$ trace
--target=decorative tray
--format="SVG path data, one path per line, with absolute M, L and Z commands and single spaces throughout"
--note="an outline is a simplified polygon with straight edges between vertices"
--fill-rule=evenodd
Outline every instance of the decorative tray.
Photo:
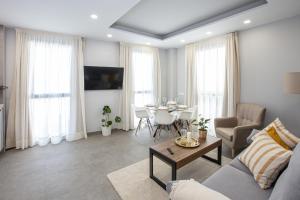
M 193 138 L 192 137 L 190 141 L 188 141 L 186 136 L 181 136 L 183 137 L 179 137 L 175 139 L 175 143 L 179 146 L 187 148 L 191 148 L 198 147 L 200 145 L 199 141 Z

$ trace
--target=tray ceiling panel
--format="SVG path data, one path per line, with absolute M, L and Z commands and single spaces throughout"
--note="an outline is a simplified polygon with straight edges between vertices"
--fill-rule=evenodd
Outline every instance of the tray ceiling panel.
M 266 3 L 266 1 L 258 0 L 208 0 L 143 0 L 139 3 L 112 25 L 112 27 L 119 28 L 125 30 L 147 34 L 150 36 L 164 37 L 171 33 L 179 31 L 197 23 L 205 21 L 227 13 L 230 14 L 237 10 L 241 12 Z

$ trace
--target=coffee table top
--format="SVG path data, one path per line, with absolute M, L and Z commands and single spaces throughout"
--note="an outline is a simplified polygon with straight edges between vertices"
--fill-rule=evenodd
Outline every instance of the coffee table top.
M 200 157 L 214 149 L 222 145 L 222 139 L 211 136 L 207 136 L 206 140 L 204 141 L 200 141 L 200 145 L 198 147 L 192 148 L 187 148 L 181 147 L 175 144 L 174 138 L 168 140 L 152 146 L 149 148 L 151 149 L 160 155 L 176 163 L 178 169 L 183 166 L 192 161 Z M 173 151 L 173 155 L 168 152 L 167 148 L 169 148 Z

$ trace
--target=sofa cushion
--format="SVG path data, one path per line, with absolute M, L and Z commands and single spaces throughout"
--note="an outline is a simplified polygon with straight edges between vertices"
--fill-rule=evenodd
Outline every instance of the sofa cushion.
M 259 200 L 264 200 L 268 199 L 272 191 L 272 188 L 266 190 L 262 190 L 258 185 L 253 178 L 253 176 L 248 174 L 229 165 L 223 167 L 214 174 L 207 179 L 202 184 L 223 194 L 233 200 L 254 200 L 252 199 Z
M 287 168 L 281 175 L 277 181 L 277 182 L 271 195 L 270 200 L 299 200 L 300 198 L 300 172 L 299 168 L 300 164 L 300 144 L 298 144 L 294 150 L 293 154 L 290 160 L 289 164 Z
M 253 142 L 239 157 L 239 158 L 249 169 L 252 173 L 255 179 L 261 188 L 264 189 L 268 189 L 277 178 L 282 169 L 286 167 L 289 161 L 292 154 L 292 151 L 285 149 L 272 139 L 269 135 L 264 134 L 255 138 Z
M 233 128 L 227 128 L 220 127 L 216 128 L 217 133 L 223 137 L 224 138 L 228 140 L 232 141 L 233 137 Z
M 252 176 L 252 174 L 248 168 L 238 159 L 238 156 L 232 160 L 229 164 L 233 167 L 239 170 L 241 170 L 241 171 L 246 173 L 247 174 Z
M 293 134 L 288 131 L 283 124 L 279 119 L 280 118 L 277 118 L 265 128 L 264 131 L 269 131 L 273 126 L 276 130 L 276 131 L 280 137 L 284 142 L 286 144 L 292 149 L 300 142 L 300 138 L 297 137 Z M 262 134 L 266 134 L 263 132 L 260 133 L 255 135 L 252 139 L 253 140 L 258 136 Z
M 269 136 L 280 145 L 284 148 L 288 150 L 290 150 L 290 148 L 281 138 L 278 134 L 275 128 L 276 127 L 272 127 L 267 131 L 266 131 Z

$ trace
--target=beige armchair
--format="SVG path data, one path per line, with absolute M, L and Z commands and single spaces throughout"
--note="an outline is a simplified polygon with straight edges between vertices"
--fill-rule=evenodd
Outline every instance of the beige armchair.
M 247 146 L 246 138 L 248 137 L 253 129 L 260 129 L 263 124 L 264 119 L 266 110 L 265 108 L 255 104 L 241 103 L 237 105 L 236 117 L 220 118 L 216 118 L 214 121 L 216 135 L 221 138 L 224 144 L 228 146 L 232 149 L 232 157 L 234 157 L 237 150 L 241 150 Z

